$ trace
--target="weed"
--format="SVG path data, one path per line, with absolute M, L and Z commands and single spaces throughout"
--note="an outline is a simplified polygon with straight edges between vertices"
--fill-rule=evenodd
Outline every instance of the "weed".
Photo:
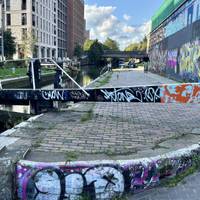
M 36 140 L 38 141 L 35 141 L 32 145 L 33 148 L 39 148 L 41 144 L 41 140 Z
M 112 76 L 112 72 L 110 72 L 107 74 L 101 79 L 97 81 L 96 87 L 101 87 L 107 84 L 107 82 L 108 84 Z
M 200 169 L 200 157 L 197 155 L 193 155 L 192 158 L 192 166 L 183 172 L 179 174 L 172 178 L 165 180 L 163 180 L 162 185 L 166 187 L 173 187 L 178 186 L 176 185 L 184 180 L 184 178 L 185 178 L 190 175 L 194 174 L 196 172 Z
M 193 166 L 189 168 L 189 169 L 182 173 L 177 175 L 177 176 L 174 177 L 166 180 L 164 180 L 162 185 L 166 187 L 174 187 L 178 185 L 178 182 L 179 184 L 182 180 L 183 182 L 183 179 L 190 175 L 195 173 L 197 170 L 196 166 Z
M 170 149 L 168 147 L 162 146 L 161 145 L 157 143 L 158 144 L 154 144 L 156 145 L 152 148 L 152 150 L 161 149 Z
M 65 154 L 65 158 L 66 162 L 69 162 L 74 161 L 78 159 L 79 153 L 77 152 L 66 152 Z
M 93 113 L 93 109 L 92 107 L 89 111 L 84 114 L 81 118 L 81 122 L 85 122 L 91 120 L 92 119 L 94 114 Z

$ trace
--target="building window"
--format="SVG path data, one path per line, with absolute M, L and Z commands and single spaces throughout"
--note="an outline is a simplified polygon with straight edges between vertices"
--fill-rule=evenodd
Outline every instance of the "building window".
M 32 10 L 34 13 L 36 9 L 35 6 L 35 0 L 32 0 Z
M 22 13 L 22 25 L 27 25 L 27 14 L 26 13 Z
M 10 11 L 10 0 L 6 0 L 6 11 Z
M 36 22 L 35 15 L 32 15 L 32 24 L 35 28 Z
M 10 26 L 11 24 L 11 14 L 7 14 L 6 17 L 6 22 L 7 26 Z
M 22 40 L 26 38 L 27 36 L 27 29 L 26 28 L 22 28 Z
M 21 4 L 21 8 L 22 10 L 26 10 L 27 4 L 26 0 L 22 0 Z

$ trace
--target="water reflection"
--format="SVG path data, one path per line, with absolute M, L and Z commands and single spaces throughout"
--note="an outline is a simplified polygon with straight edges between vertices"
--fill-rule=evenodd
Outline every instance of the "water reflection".
M 13 106 L 9 105 L 0 105 L 0 110 L 11 112 L 16 112 L 21 113 L 30 114 L 30 106 L 25 106 L 11 105 Z
M 80 85 L 84 87 L 88 85 L 95 79 L 100 76 L 100 74 L 103 68 L 103 65 L 102 67 L 90 66 L 82 66 L 80 71 L 73 77 Z M 5 105 L 0 105 L 0 110 L 8 111 L 13 112 L 21 113 L 30 114 L 30 106 L 17 106 L 15 105 L 11 106 Z M 76 86 L 68 79 L 66 79 L 64 84 L 65 88 L 75 88 Z M 43 87 L 42 89 L 53 89 L 53 84 Z

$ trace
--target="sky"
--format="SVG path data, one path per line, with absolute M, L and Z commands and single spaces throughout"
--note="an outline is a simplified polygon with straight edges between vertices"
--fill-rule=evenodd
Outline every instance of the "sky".
M 91 39 L 97 39 L 103 42 L 109 37 L 116 40 L 119 44 L 122 51 L 128 44 L 141 41 L 144 37 L 144 36 L 148 34 L 150 30 L 151 18 L 156 11 L 160 6 L 164 0 L 85 0 L 85 10 L 86 26 L 90 31 L 90 35 Z

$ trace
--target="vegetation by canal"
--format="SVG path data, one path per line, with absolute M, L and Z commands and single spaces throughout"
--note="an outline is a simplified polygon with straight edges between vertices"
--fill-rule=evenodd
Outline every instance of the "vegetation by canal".
M 1 68 L 0 69 L 0 79 L 16 78 L 17 77 L 27 76 L 27 67 L 3 67 Z M 54 72 L 55 70 L 44 68 L 42 68 L 42 74 L 47 73 Z

